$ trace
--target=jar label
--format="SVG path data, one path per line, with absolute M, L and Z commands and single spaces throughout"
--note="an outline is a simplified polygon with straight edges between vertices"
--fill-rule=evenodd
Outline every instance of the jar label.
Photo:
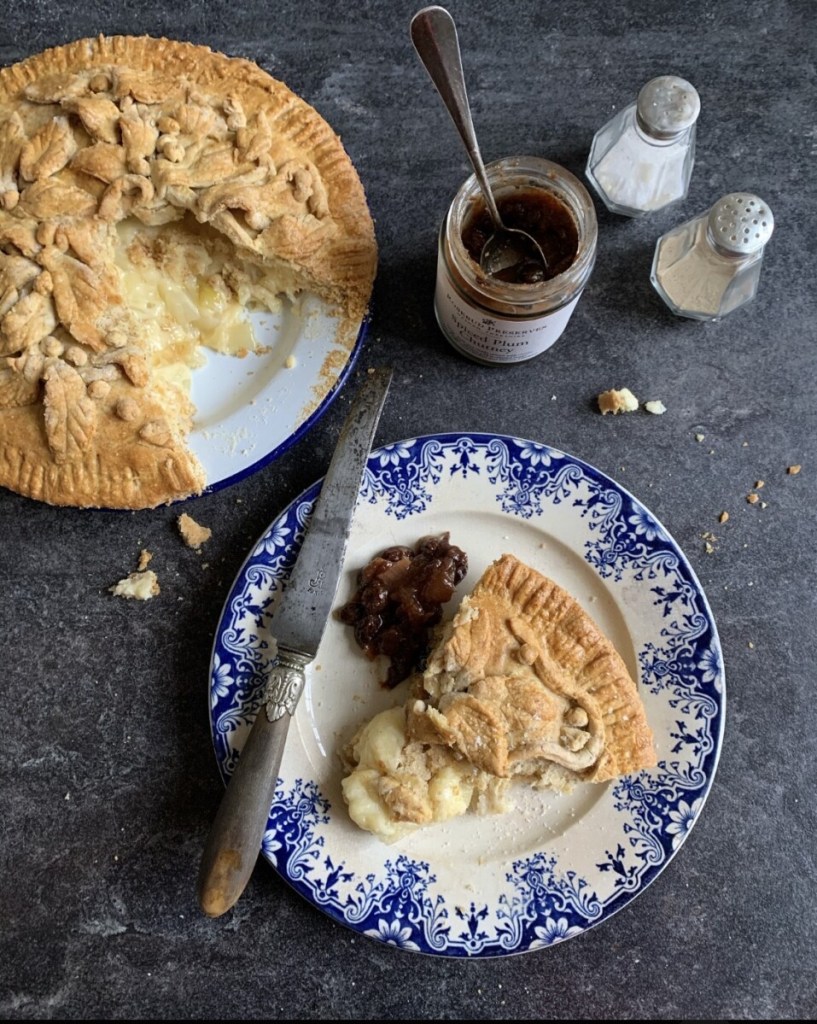
M 497 316 L 483 309 L 472 306 L 459 295 L 449 280 L 442 262 L 438 266 L 435 296 L 435 309 L 440 327 L 450 342 L 464 354 L 482 362 L 501 364 L 523 361 L 538 355 L 550 348 L 562 334 L 579 299 L 579 294 L 566 305 L 533 318 L 516 320 Z

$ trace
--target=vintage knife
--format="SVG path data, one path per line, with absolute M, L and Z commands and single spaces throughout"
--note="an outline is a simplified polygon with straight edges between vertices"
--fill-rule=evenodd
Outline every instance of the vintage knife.
M 264 697 L 210 831 L 200 867 L 198 883 L 199 903 L 206 914 L 215 918 L 230 909 L 243 892 L 257 860 L 274 795 L 288 728 L 305 683 L 304 667 L 314 659 L 336 596 L 353 514 L 374 435 L 392 377 L 392 369 L 384 368 L 371 372 L 360 389 L 344 423 L 291 576 L 286 583 L 271 626 L 277 642 L 277 660 L 270 673 Z

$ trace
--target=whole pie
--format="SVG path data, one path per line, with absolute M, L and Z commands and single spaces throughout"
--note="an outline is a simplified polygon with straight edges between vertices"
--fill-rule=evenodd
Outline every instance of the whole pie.
M 315 293 L 337 314 L 337 341 L 350 349 L 368 304 L 377 263 L 373 226 L 359 177 L 335 133 L 313 108 L 253 63 L 215 53 L 202 46 L 146 37 L 99 37 L 52 49 L 0 71 L 0 485 L 54 504 L 143 508 L 201 492 L 206 483 L 203 469 L 186 444 L 195 410 L 190 398 L 190 373 L 202 360 L 201 344 L 240 356 L 258 347 L 246 308 L 277 309 L 283 297 Z
M 341 784 L 353 821 L 388 842 L 417 827 L 473 810 L 488 811 L 505 810 L 508 784 L 514 778 L 536 786 L 565 790 L 580 782 L 600 783 L 656 765 L 653 737 L 636 684 L 613 645 L 569 593 L 512 555 L 505 554 L 489 567 L 441 633 L 423 671 L 412 682 L 408 702 L 378 715 L 360 729 L 344 752 L 348 773 Z

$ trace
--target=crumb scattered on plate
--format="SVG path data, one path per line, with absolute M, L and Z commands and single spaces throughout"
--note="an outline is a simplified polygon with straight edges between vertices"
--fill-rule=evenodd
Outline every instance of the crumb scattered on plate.
M 122 579 L 108 590 L 116 596 L 130 599 L 147 600 L 159 594 L 160 588 L 156 574 L 153 570 L 144 570 L 130 573 L 126 578 Z
M 729 515 L 728 511 L 721 511 L 719 518 L 719 522 L 724 523 L 728 521 Z
M 611 389 L 598 395 L 597 399 L 599 408 L 602 414 L 612 413 L 617 414 L 621 412 L 631 412 L 638 409 L 639 403 L 637 399 L 628 388 Z
M 646 402 L 644 408 L 650 413 L 656 415 L 663 415 L 666 411 L 666 407 L 661 400 L 652 400 Z
M 147 566 L 153 557 L 153 553 L 143 548 L 140 553 L 137 569 L 141 571 L 145 570 Z
M 795 475 L 800 473 L 802 467 L 798 464 L 794 464 L 796 465 L 791 465 L 787 467 L 787 475 Z
M 202 526 L 186 513 L 184 513 L 179 516 L 177 521 L 180 533 L 186 544 L 194 550 L 198 550 L 212 536 L 212 529 Z
M 292 369 L 296 367 L 297 363 L 296 357 L 292 354 L 287 356 L 284 364 L 287 369 Z
M 759 496 L 755 493 L 751 493 L 746 497 L 746 501 L 751 504 L 756 504 L 759 500 Z

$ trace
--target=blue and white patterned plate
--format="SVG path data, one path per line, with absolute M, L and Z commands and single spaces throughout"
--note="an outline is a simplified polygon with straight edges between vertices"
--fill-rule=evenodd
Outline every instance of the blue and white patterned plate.
M 455 957 L 487 957 L 520 953 L 566 940 L 605 920 L 640 894 L 671 860 L 700 814 L 716 769 L 723 731 L 725 686 L 722 652 L 709 606 L 691 567 L 669 534 L 644 506 L 612 480 L 584 462 L 537 442 L 484 434 L 442 434 L 389 444 L 371 454 L 356 511 L 337 603 L 352 594 L 357 570 L 382 548 L 444 531 L 469 555 L 469 572 L 451 603 L 450 614 L 490 562 L 507 550 L 567 588 L 613 641 L 639 683 L 658 749 L 659 767 L 603 785 L 578 786 L 571 795 L 520 790 L 513 812 L 485 817 L 470 815 L 420 830 L 389 847 L 350 823 L 341 794 L 338 751 L 364 719 L 402 699 L 402 686 L 389 693 L 379 685 L 384 666 L 365 660 L 346 625 L 330 621 L 293 722 L 263 845 L 264 856 L 294 889 L 332 918 L 366 936 L 408 950 Z M 255 546 L 232 587 L 216 633 L 210 677 L 211 724 L 216 757 L 226 783 L 261 699 L 277 597 L 295 559 L 320 486 L 320 480 L 285 509 Z

